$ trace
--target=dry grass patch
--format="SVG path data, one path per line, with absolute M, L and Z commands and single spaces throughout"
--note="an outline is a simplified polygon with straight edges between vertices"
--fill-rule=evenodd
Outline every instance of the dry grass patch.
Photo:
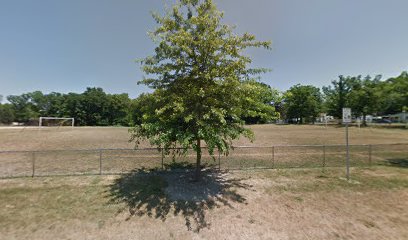
M 0 128 L 0 150 L 33 150 L 68 149 L 87 149 L 110 148 L 133 148 L 134 144 L 128 142 L 129 138 L 128 128 L 114 127 L 82 127 L 70 128 L 63 127 L 61 128 L 43 128 L 40 130 L 36 128 Z M 320 144 L 344 144 L 344 128 L 335 126 L 330 126 L 326 127 L 318 125 L 277 125 L 268 124 L 247 126 L 255 132 L 255 141 L 252 143 L 245 139 L 240 139 L 234 142 L 234 145 L 270 146 L 277 145 L 301 145 L 305 144 L 309 145 Z M 350 127 L 350 144 L 375 144 L 398 143 L 408 143 L 408 131 L 401 129 L 360 128 Z M 149 147 L 149 143 L 142 143 L 140 147 Z
M 129 134 L 126 128 L 96 128 L 81 127 L 77 128 L 45 128 L 41 129 L 31 128 L 0 129 L 0 177 L 32 176 L 33 172 L 37 176 L 56 175 L 109 173 L 114 174 L 131 171 L 136 168 L 147 168 L 162 167 L 162 154 L 155 149 L 132 150 L 133 144 L 128 142 Z M 344 144 L 344 128 L 330 126 L 330 127 L 306 125 L 301 126 L 256 125 L 250 126 L 255 132 L 256 139 L 252 144 L 243 138 L 233 142 L 237 145 L 265 146 L 253 148 L 235 148 L 227 157 L 221 156 L 220 160 L 211 158 L 205 150 L 202 161 L 205 164 L 218 167 L 218 163 L 222 169 L 271 168 L 287 168 L 326 167 L 344 166 L 345 154 L 346 150 L 344 146 L 306 146 L 288 147 L 284 145 L 308 144 Z M 406 167 L 408 154 L 406 145 L 351 146 L 350 150 L 351 166 L 368 166 L 371 159 L 371 164 L 385 164 Z M 408 131 L 396 129 L 386 129 L 364 128 L 350 128 L 350 144 L 399 143 L 408 143 Z M 175 161 L 187 161 L 194 164 L 196 154 L 190 150 L 186 156 L 177 156 Z M 25 150 L 38 152 L 1 152 L 1 150 Z M 171 156 L 167 156 L 164 160 L 164 164 L 168 164 L 173 160 Z M 109 148 L 125 148 L 130 150 L 117 149 L 113 150 L 97 150 Z M 145 143 L 140 147 L 152 147 Z M 72 149 L 82 149 L 82 151 L 72 151 Z M 61 151 L 47 151 L 57 149 Z
M 190 182 L 187 173 L 139 172 L 118 176 L 97 176 L 0 179 L 0 239 L 199 239 L 407 239 L 408 209 L 408 168 L 376 167 L 369 169 L 352 168 L 353 183 L 344 180 L 344 169 L 327 169 L 325 174 L 318 170 L 281 170 L 239 171 L 219 174 L 210 172 L 206 173 L 202 184 Z

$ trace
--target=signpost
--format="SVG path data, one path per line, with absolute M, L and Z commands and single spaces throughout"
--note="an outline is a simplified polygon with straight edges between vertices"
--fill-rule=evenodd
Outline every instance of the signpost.
M 348 182 L 350 178 L 349 175 L 349 169 L 350 165 L 349 152 L 349 147 L 348 130 L 348 124 L 351 123 L 351 109 L 349 108 L 343 108 L 343 123 L 347 124 L 346 125 L 346 149 L 347 153 L 346 160 L 346 174 Z
M 362 119 L 358 118 L 356 120 L 359 130 L 361 125 L 361 120 Z

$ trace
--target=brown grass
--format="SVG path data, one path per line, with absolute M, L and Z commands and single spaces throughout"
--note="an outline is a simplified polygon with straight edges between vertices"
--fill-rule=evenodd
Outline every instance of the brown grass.
M 345 144 L 345 130 L 343 127 L 331 126 L 326 127 L 321 125 L 254 125 L 249 127 L 254 131 L 256 140 L 251 145 L 271 146 L 272 145 L 319 145 L 324 144 L 328 145 L 333 144 Z M 399 143 L 408 143 L 408 130 L 399 129 L 362 128 L 351 127 L 349 129 L 350 144 L 376 144 Z M 245 141 L 238 141 L 236 145 L 246 145 L 249 143 Z
M 134 144 L 128 142 L 129 138 L 128 128 L 105 127 L 101 128 L 93 127 L 80 127 L 72 129 L 69 127 L 61 128 L 44 128 L 40 130 L 36 128 L 0 128 L 0 150 L 39 150 L 62 149 L 87 149 L 110 148 L 133 148 Z M 345 140 L 345 135 L 344 128 L 331 126 L 327 127 L 322 126 L 304 125 L 300 126 L 292 125 L 254 125 L 249 127 L 255 132 L 255 141 L 252 143 L 245 139 L 240 139 L 235 141 L 234 145 L 264 146 L 283 145 L 301 145 L 305 144 L 309 145 L 320 144 L 344 144 Z M 397 143 L 408 143 L 408 131 L 401 129 L 360 128 L 350 127 L 350 144 L 374 144 Z M 140 147 L 149 147 L 149 144 L 143 143 Z
M 352 169 L 353 180 L 349 183 L 343 179 L 343 171 L 327 170 L 325 174 L 315 170 L 274 170 L 229 172 L 220 176 L 227 182 L 233 180 L 235 184 L 223 185 L 227 190 L 209 194 L 215 202 L 199 203 L 193 207 L 166 197 L 168 187 L 174 191 L 183 191 L 179 186 L 178 190 L 158 174 L 137 175 L 137 178 L 147 176 L 150 182 L 136 181 L 133 175 L 126 176 L 58 177 L 7 179 L 0 180 L 0 239 L 245 239 L 408 239 L 408 233 L 408 201 L 408 168 L 376 167 L 371 169 Z M 187 218 L 193 227 L 189 232 L 187 226 Z M 118 193 L 116 186 L 121 186 L 123 191 Z M 127 196 L 128 187 L 132 194 Z M 197 232 L 197 224 L 202 224 Z M 140 204 L 132 205 L 133 201 Z M 195 184 L 187 182 L 183 184 Z
M 324 175 L 320 169 L 241 171 L 206 177 L 203 185 L 194 185 L 185 178 L 181 179 L 167 173 L 149 173 L 141 170 L 120 176 L 49 177 L 8 179 L 0 179 L 0 239 L 408 239 L 408 201 L 408 184 L 407 151 L 401 146 L 394 149 L 375 149 L 372 161 L 388 159 L 392 167 L 352 168 L 350 184 L 344 180 L 344 168 L 330 168 L 330 161 L 344 165 L 344 150 L 328 152 L 326 169 Z M 32 150 L 120 148 L 132 148 L 133 144 L 128 142 L 129 135 L 126 128 L 45 128 L 40 130 L 33 128 L 0 129 L 0 150 Z M 256 141 L 251 143 L 244 139 L 237 140 L 234 145 L 270 146 L 275 145 L 344 144 L 344 128 L 317 126 L 291 126 L 257 125 L 249 127 L 255 131 Z M 289 152 L 277 149 L 275 162 L 270 161 L 270 148 L 231 153 L 231 159 L 222 164 L 237 164 L 249 167 L 256 164 L 274 164 L 278 167 L 289 163 L 297 165 L 312 162 L 321 163 L 322 155 L 320 147 L 309 151 L 291 148 Z M 79 153 L 36 153 L 37 174 L 66 173 L 80 169 L 88 173 L 99 173 L 98 151 Z M 358 128 L 352 127 L 350 131 L 350 144 L 361 144 L 408 143 L 408 131 L 399 129 Z M 130 171 L 142 163 L 149 168 L 161 163 L 159 158 L 151 158 L 152 152 L 141 153 L 106 151 L 103 164 L 106 170 L 115 169 Z M 19 154 L 2 155 L 0 166 L 0 176 L 14 171 L 26 175 L 31 175 L 31 153 Z M 367 163 L 367 148 L 352 151 L 352 160 L 360 158 Z
M 128 142 L 129 134 L 126 128 L 63 128 L 6 128 L 0 129 L 0 150 L 17 150 L 36 151 L 80 149 L 94 149 L 89 151 L 71 151 L 12 153 L 0 153 L 0 177 L 29 176 L 33 175 L 33 161 L 35 166 L 35 176 L 53 175 L 86 174 L 112 173 L 127 172 L 137 168 L 146 168 L 161 167 L 161 154 L 156 150 L 127 151 L 123 150 L 105 150 L 101 152 L 95 149 L 104 148 L 132 148 L 134 144 Z M 236 148 L 228 157 L 222 156 L 220 160 L 220 166 L 224 169 L 257 168 L 319 167 L 326 166 L 344 166 L 345 150 L 343 146 L 325 147 L 326 154 L 324 156 L 322 145 L 313 147 L 276 147 L 274 150 L 270 148 Z M 250 127 L 255 131 L 256 140 L 252 143 L 244 139 L 236 140 L 235 145 L 263 146 L 309 144 L 344 144 L 344 128 L 305 125 L 298 126 L 255 125 Z M 387 164 L 391 162 L 399 165 L 407 163 L 407 145 L 377 147 L 372 147 L 372 158 L 369 157 L 369 146 L 355 146 L 350 149 L 351 160 L 352 166 L 363 165 L 369 165 L 369 158 L 373 163 Z M 350 144 L 398 143 L 408 143 L 408 131 L 392 129 L 356 128 L 350 128 Z M 204 150 L 203 163 L 218 167 L 218 159 L 214 159 Z M 185 161 L 194 163 L 196 154 L 192 151 L 184 157 L 176 156 L 178 162 Z M 164 163 L 170 163 L 172 159 L 171 155 L 164 158 Z M 151 147 L 145 142 L 141 147 Z

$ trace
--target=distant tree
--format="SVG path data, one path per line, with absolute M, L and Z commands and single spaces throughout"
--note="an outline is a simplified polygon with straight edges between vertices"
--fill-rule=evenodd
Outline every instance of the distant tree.
M 363 120 L 363 125 L 366 125 L 366 117 L 367 115 L 376 113 L 380 107 L 380 93 L 378 87 L 380 83 L 381 75 L 377 75 L 373 80 L 370 76 L 366 76 L 363 80 L 360 76 L 354 77 L 351 83 L 351 90 L 348 95 L 348 99 L 349 104 L 348 105 L 352 110 L 353 115 L 357 117 L 362 116 Z
M 36 91 L 28 93 L 24 94 L 27 95 L 28 99 L 28 104 L 31 110 L 35 113 L 33 117 L 37 117 L 45 115 L 45 111 L 47 103 L 47 100 L 44 94 L 40 91 Z
M 81 99 L 83 99 L 83 95 L 82 94 L 74 93 L 63 94 L 63 100 L 61 113 L 62 117 L 71 117 L 75 118 L 75 124 L 78 125 L 82 126 L 87 125 L 87 112 L 86 112 L 84 107 L 83 106 L 84 101 Z
M 277 116 L 278 119 L 282 120 L 286 120 L 287 118 L 287 111 L 285 99 L 285 92 L 278 92 L 276 96 L 276 100 L 274 101 L 272 105 L 274 106 Z
M 105 126 L 109 125 L 109 117 L 107 112 L 109 99 L 107 95 L 102 88 L 87 88 L 85 92 L 82 94 L 81 98 L 80 111 L 85 113 L 84 120 L 85 125 L 92 126 Z
M 131 101 L 128 95 L 129 94 L 108 94 L 107 96 L 109 100 L 108 103 L 107 110 L 106 114 L 109 120 L 108 121 L 109 125 L 114 125 L 129 126 L 129 122 L 128 115 L 130 108 Z
M 13 108 L 13 112 L 15 113 L 15 120 L 19 122 L 28 122 L 30 119 L 37 118 L 39 114 L 33 109 L 33 105 L 30 101 L 31 99 L 30 94 L 23 94 L 21 95 L 11 95 L 7 97 L 7 99 L 11 104 Z
M 12 105 L 10 104 L 0 104 L 0 123 L 7 124 L 9 124 L 13 122 L 15 117 Z
M 341 74 L 338 81 L 332 81 L 332 86 L 324 87 L 323 88 L 324 97 L 325 101 L 325 110 L 327 110 L 328 115 L 330 115 L 340 119 L 342 116 L 342 109 L 348 106 L 348 96 L 351 90 L 351 82 L 353 81 L 353 77 L 345 77 Z
M 39 101 L 41 104 L 40 112 L 41 116 L 62 117 L 64 117 L 63 112 L 63 108 L 64 98 L 63 94 L 55 92 L 51 92 L 51 93 L 43 95 L 43 99 Z
M 31 92 L 20 95 L 12 95 L 7 97 L 11 104 L 15 115 L 15 120 L 21 122 L 26 122 L 31 119 L 35 119 L 40 116 L 61 117 L 71 117 L 75 118 L 75 124 L 80 125 L 97 126 L 116 125 L 129 126 L 129 114 L 131 101 L 128 94 L 106 94 L 102 88 L 87 88 L 85 92 L 81 94 L 73 93 L 63 94 L 55 92 L 44 94 L 40 91 Z
M 246 33 L 241 36 L 233 33 L 231 27 L 220 23 L 224 14 L 218 11 L 212 0 L 181 0 L 169 10 L 165 16 L 152 15 L 159 25 L 151 34 L 157 45 L 154 55 L 142 60 L 143 71 L 152 77 L 144 79 L 141 83 L 155 89 L 153 96 L 154 101 L 149 112 L 143 114 L 142 124 L 135 126 L 132 133 L 132 138 L 137 144 L 142 140 L 147 140 L 153 145 L 165 148 L 167 154 L 170 147 L 179 146 L 186 152 L 191 146 L 197 154 L 196 165 L 196 181 L 200 175 L 202 148 L 202 140 L 206 143 L 209 153 L 213 154 L 215 149 L 227 153 L 233 140 L 243 135 L 252 139 L 253 133 L 243 126 L 244 122 L 241 118 L 246 109 L 244 104 L 250 102 L 258 97 L 248 94 L 249 81 L 254 81 L 252 76 L 267 71 L 263 69 L 250 69 L 251 59 L 242 52 L 249 47 L 260 47 L 269 48 L 271 42 L 262 42 L 256 41 L 253 35 Z
M 310 85 L 304 86 L 298 84 L 292 87 L 286 92 L 285 96 L 285 100 L 287 115 L 287 119 L 297 119 L 297 123 L 304 123 L 304 121 L 310 122 L 314 122 L 316 117 L 319 115 L 321 109 L 322 99 L 321 93 L 319 88 Z
M 394 114 L 403 111 L 404 107 L 408 107 L 408 74 L 405 70 L 398 77 L 392 78 L 380 83 L 379 86 L 381 98 L 381 105 L 380 114 Z

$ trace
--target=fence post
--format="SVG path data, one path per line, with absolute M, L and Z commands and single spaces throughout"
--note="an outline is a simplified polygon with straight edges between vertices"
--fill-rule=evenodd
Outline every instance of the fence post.
M 161 148 L 161 165 L 163 171 L 164 169 L 164 150 L 165 149 Z
M 102 175 L 102 149 L 99 149 L 99 175 Z
M 272 168 L 275 168 L 275 146 L 272 146 Z
M 35 152 L 32 152 L 32 177 L 36 176 L 35 175 L 35 159 L 36 157 Z
M 349 135 L 348 128 L 348 124 L 346 121 L 346 173 L 347 181 L 351 180 L 350 179 L 350 159 L 349 144 L 349 140 L 348 133 Z
M 369 149 L 369 165 L 371 168 L 372 164 L 372 146 L 370 143 L 369 147 L 368 151 Z
M 326 147 L 327 146 L 323 145 L 323 173 L 325 171 L 326 161 Z

